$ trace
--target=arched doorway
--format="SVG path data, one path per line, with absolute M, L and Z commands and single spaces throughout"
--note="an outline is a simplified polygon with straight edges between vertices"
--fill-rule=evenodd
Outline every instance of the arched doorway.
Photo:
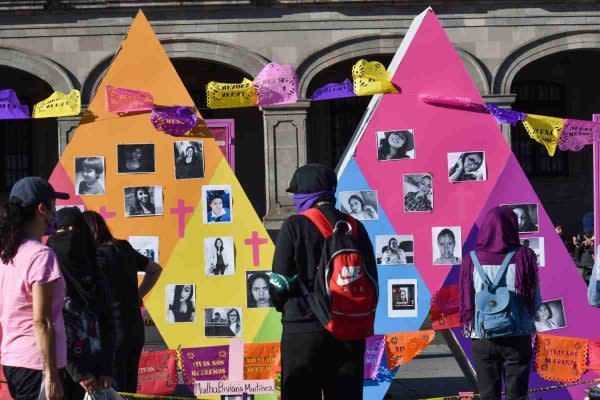
M 307 162 L 319 162 L 335 168 L 366 110 L 372 96 L 362 96 L 350 98 L 311 102 L 307 115 Z M 372 61 L 378 61 L 387 67 L 391 61 L 393 54 L 379 54 L 370 56 L 353 58 L 335 64 L 320 71 L 310 82 L 307 92 L 308 96 L 312 96 L 316 89 L 332 82 L 341 82 L 347 79 L 351 79 L 352 66 L 362 58 Z
M 37 175 L 48 178 L 58 160 L 57 122 L 55 117 L 45 119 L 7 120 L 0 120 L 0 200 L 5 200 L 12 185 L 20 178 L 30 175 Z M 31 110 L 34 104 L 50 96 L 53 92 L 52 87 L 45 81 L 30 73 L 11 67 L 0 65 L 0 88 L 10 88 L 14 90 L 22 104 L 27 104 Z
M 588 50 L 565 51 L 543 57 L 526 65 L 516 74 L 511 86 L 511 92 L 518 94 L 513 108 L 523 112 L 543 115 L 591 120 L 593 113 L 600 113 L 600 99 L 597 95 L 600 85 L 596 78 L 596 70 L 600 62 L 600 50 Z M 529 138 L 523 126 L 520 124 L 512 129 L 511 140 L 513 151 L 530 180 L 554 224 L 564 224 L 568 232 L 573 234 L 580 233 L 582 229 L 582 215 L 593 209 L 592 155 L 590 145 L 578 152 L 562 152 L 558 148 L 554 157 L 549 157 L 544 147 Z
M 187 58 L 173 58 L 172 62 L 182 81 L 205 119 L 235 119 L 235 155 L 236 175 L 256 211 L 261 218 L 265 215 L 266 209 L 264 148 L 264 138 L 262 114 L 258 107 L 254 107 L 227 109 L 206 109 L 206 86 L 209 81 L 228 82 L 241 82 L 245 77 L 252 81 L 253 77 L 237 69 L 222 63 L 206 60 Z

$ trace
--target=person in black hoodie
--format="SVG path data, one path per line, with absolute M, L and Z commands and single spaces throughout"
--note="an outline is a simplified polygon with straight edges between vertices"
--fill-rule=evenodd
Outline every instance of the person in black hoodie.
M 82 400 L 86 392 L 92 394 L 98 390 L 108 389 L 112 383 L 112 373 L 111 358 L 112 350 L 110 296 L 110 290 L 107 280 L 96 266 L 96 248 L 88 228 L 83 221 L 81 211 L 75 207 L 67 207 L 57 211 L 58 225 L 57 233 L 50 237 L 47 244 L 56 254 L 60 268 L 66 282 L 66 294 L 63 310 L 67 340 L 67 368 L 63 376 L 64 396 L 65 400 Z
M 90 230 L 97 247 L 97 263 L 100 269 L 106 276 L 111 286 L 112 299 L 113 355 L 113 387 L 120 392 L 136 393 L 137 389 L 139 360 L 144 346 L 144 324 L 141 313 L 142 298 L 153 288 L 160 276 L 162 269 L 160 265 L 137 252 L 127 241 L 114 238 L 103 217 L 96 212 L 88 210 L 83 213 L 83 218 Z M 145 275 L 138 288 L 138 271 L 144 271 Z
M 362 399 L 363 367 L 365 340 L 343 341 L 337 339 L 325 329 L 313 313 L 308 303 L 295 284 L 286 296 L 282 296 L 271 286 L 271 297 L 277 310 L 282 312 L 283 332 L 281 342 L 282 386 L 282 400 L 313 400 L 330 399 L 357 400 Z M 317 268 L 320 261 L 324 239 L 317 227 L 306 216 L 294 215 L 285 220 L 278 235 L 272 269 L 274 273 L 293 281 L 298 278 L 312 291 Z M 294 202 L 298 213 L 316 206 L 334 226 L 337 221 L 345 220 L 345 215 L 335 208 L 335 194 L 337 179 L 333 170 L 321 164 L 308 164 L 300 168 L 294 173 L 287 191 L 294 194 Z M 376 264 L 371 242 L 363 225 L 357 221 L 359 249 L 366 263 Z

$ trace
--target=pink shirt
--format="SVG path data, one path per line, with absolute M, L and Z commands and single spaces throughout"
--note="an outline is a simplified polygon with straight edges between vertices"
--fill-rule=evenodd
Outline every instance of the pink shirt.
M 66 287 L 54 252 L 49 248 L 35 240 L 26 240 L 20 246 L 17 253 L 12 262 L 5 264 L 0 260 L 0 325 L 2 329 L 1 356 L 3 365 L 40 370 L 44 370 L 39 350 L 36 344 L 33 329 L 33 317 L 32 288 L 34 284 L 40 285 L 55 281 L 55 291 L 52 301 L 52 319 L 55 330 L 55 348 L 58 368 L 66 367 L 66 336 L 62 311 Z

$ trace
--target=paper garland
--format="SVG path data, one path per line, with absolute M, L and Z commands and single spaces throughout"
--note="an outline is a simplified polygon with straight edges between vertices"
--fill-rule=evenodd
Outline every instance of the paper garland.
M 67 94 L 62 92 L 56 91 L 48 98 L 37 103 L 33 109 L 32 118 L 45 118 L 54 117 L 75 116 L 79 115 L 81 108 L 81 99 L 80 92 L 74 88 L 73 90 Z
M 353 67 L 352 72 L 354 93 L 358 96 L 363 96 L 379 94 L 394 93 L 399 93 L 391 82 L 386 69 L 380 62 L 374 61 L 370 62 L 361 58 Z
M 391 370 L 399 366 L 406 364 L 423 351 L 433 340 L 435 336 L 435 331 L 431 330 L 423 330 L 415 332 L 408 332 L 385 334 L 386 346 L 387 368 Z
M 298 82 L 296 73 L 294 69 L 291 65 L 283 65 L 273 62 L 265 66 L 262 71 L 258 74 L 254 80 L 254 85 L 258 98 L 256 106 L 266 106 L 270 105 L 296 103 L 298 100 Z
M 155 129 L 159 131 L 162 131 L 172 136 L 184 136 L 186 132 L 190 131 L 197 123 L 199 118 L 196 114 L 196 110 L 194 107 L 184 106 L 180 106 L 178 107 L 157 107 L 152 110 L 151 121 Z
M 352 82 L 348 78 L 341 83 L 330 83 L 324 86 L 317 89 L 311 98 L 312 101 L 327 100 L 341 98 L 355 97 L 356 95 L 353 90 Z
M 0 120 L 15 119 L 26 119 L 30 118 L 29 113 L 29 109 L 27 105 L 22 105 L 18 99 L 16 93 L 11 89 L 0 90 Z
M 143 91 L 124 88 L 114 87 L 110 85 L 105 85 L 105 93 L 106 111 L 113 113 L 125 113 L 141 111 L 149 111 L 153 109 L 154 105 L 154 101 L 151 94 Z
M 588 343 L 587 339 L 556 336 L 545 334 L 537 334 L 536 369 L 539 375 L 545 379 L 560 382 L 575 382 L 581 379 L 586 370 L 586 366 Z

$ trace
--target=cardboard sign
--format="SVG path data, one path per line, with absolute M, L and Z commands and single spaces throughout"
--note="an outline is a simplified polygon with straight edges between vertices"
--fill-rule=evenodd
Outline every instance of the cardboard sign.
M 170 395 L 176 388 L 178 380 L 177 375 L 177 363 L 176 352 L 173 350 L 164 350 L 166 351 L 146 352 L 142 353 L 139 363 L 138 382 L 137 392 L 142 394 L 151 395 Z
M 274 379 L 277 373 L 280 369 L 280 345 L 279 341 L 274 343 L 246 343 L 244 346 L 244 380 L 255 380 Z
M 548 380 L 560 382 L 575 382 L 581 378 L 585 372 L 586 366 L 588 339 L 563 337 L 544 334 L 537 334 L 536 370 L 540 376 Z

